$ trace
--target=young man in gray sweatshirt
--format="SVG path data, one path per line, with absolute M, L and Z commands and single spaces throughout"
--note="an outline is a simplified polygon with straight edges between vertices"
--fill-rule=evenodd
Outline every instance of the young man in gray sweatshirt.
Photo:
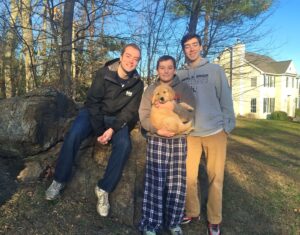
M 212 64 L 200 55 L 202 48 L 200 36 L 196 34 L 187 34 L 182 39 L 181 44 L 188 63 L 184 65 L 183 69 L 177 71 L 178 77 L 184 82 L 188 84 L 192 87 L 196 101 L 195 118 L 194 131 L 187 137 L 187 146 L 188 148 L 186 165 L 187 169 L 187 192 L 184 223 L 190 222 L 194 217 L 198 218 L 200 214 L 200 202 L 197 189 L 198 181 L 198 171 L 202 152 L 204 152 L 206 158 L 208 179 L 208 199 L 207 204 L 208 234 L 216 235 L 220 233 L 220 224 L 222 220 L 222 197 L 227 141 L 227 135 L 231 132 L 235 125 L 235 119 L 231 91 L 223 69 L 218 65 Z

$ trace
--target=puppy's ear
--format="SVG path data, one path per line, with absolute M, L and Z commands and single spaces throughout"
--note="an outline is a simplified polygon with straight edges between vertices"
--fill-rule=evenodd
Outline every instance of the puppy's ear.
M 173 88 L 172 87 L 169 87 L 168 91 L 169 89 L 169 92 L 171 101 L 172 100 L 176 99 L 175 98 L 175 92 Z
M 157 86 L 153 91 L 152 95 L 152 99 L 151 104 L 152 104 L 156 103 L 154 102 L 157 101 L 157 94 L 159 93 L 160 87 L 161 86 Z
M 154 104 L 156 99 L 155 93 L 152 94 L 152 99 L 151 104 Z

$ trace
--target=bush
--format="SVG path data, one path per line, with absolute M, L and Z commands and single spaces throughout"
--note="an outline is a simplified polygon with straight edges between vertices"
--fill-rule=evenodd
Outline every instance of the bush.
M 299 108 L 295 110 L 295 117 L 300 117 L 300 108 Z
M 273 120 L 289 120 L 287 113 L 282 111 L 275 111 L 270 114 L 270 119 Z

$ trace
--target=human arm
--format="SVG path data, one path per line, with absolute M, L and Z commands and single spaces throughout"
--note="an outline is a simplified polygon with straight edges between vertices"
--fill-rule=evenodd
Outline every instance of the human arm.
M 139 109 L 139 116 L 141 124 L 143 128 L 144 129 L 152 134 L 155 134 L 166 137 L 171 137 L 175 135 L 176 134 L 165 129 L 157 129 L 151 125 L 150 116 L 152 104 L 152 96 L 154 88 L 154 86 L 149 86 L 146 90 L 143 95 Z M 158 106 L 161 104 L 155 104 Z
M 192 89 L 186 84 L 185 83 L 181 83 L 180 85 L 180 89 L 178 91 L 179 100 L 178 104 L 176 101 L 174 108 L 174 111 L 180 118 L 186 122 L 193 120 L 195 113 L 195 97 L 194 97 Z M 188 108 L 186 107 L 189 106 Z
M 224 70 L 221 67 L 219 70 L 218 78 L 216 81 L 216 88 L 217 96 L 219 100 L 220 106 L 223 115 L 223 119 L 224 127 L 223 125 L 224 130 L 227 134 L 231 132 L 235 126 L 235 118 L 233 106 L 232 94 L 231 89 L 229 86 Z
M 104 83 L 104 70 L 103 68 L 99 70 L 98 70 L 95 75 L 91 86 L 88 91 L 86 100 L 85 105 L 88 111 L 90 116 L 90 120 L 95 134 L 97 135 L 95 136 L 100 136 L 104 131 L 103 118 L 104 116 L 102 112 L 102 101 L 104 94 L 105 90 Z
M 129 129 L 131 130 L 135 125 L 138 120 L 138 111 L 142 96 L 143 92 L 143 83 L 144 82 L 140 81 L 135 85 L 134 91 L 132 90 L 127 90 L 132 93 L 130 97 L 126 96 L 124 98 L 124 95 L 117 98 L 117 99 L 121 99 L 124 101 L 122 105 L 123 106 L 118 107 L 118 111 L 115 117 L 115 119 L 111 126 L 115 133 L 117 131 L 126 125 L 128 125 Z M 125 94 L 128 92 L 126 91 L 122 93 Z

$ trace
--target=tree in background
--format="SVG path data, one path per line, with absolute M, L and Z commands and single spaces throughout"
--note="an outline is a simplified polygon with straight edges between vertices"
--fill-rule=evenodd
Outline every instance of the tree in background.
M 18 17 L 19 11 L 16 0 L 11 0 L 10 5 L 6 5 L 6 9 L 9 13 L 9 18 L 7 19 L 8 23 L 7 22 L 3 22 L 6 27 L 3 28 L 7 29 L 3 32 L 4 34 L 5 40 L 3 44 L 3 56 L 4 54 L 3 63 L 3 74 L 2 72 L 3 77 L 2 81 L 4 82 L 1 90 L 3 91 L 1 96 L 4 98 L 8 98 L 15 95 L 15 83 L 16 85 L 15 79 L 13 76 L 13 72 L 14 68 L 13 67 L 14 63 L 13 62 L 15 57 L 16 43 L 17 37 L 16 32 L 16 24 Z
M 72 43 L 73 21 L 75 1 L 75 0 L 66 0 L 64 6 L 63 20 L 62 33 L 62 42 L 60 54 L 60 84 L 62 88 L 62 89 L 67 96 L 72 97 L 72 75 L 71 71 L 72 65 Z
M 37 87 L 36 72 L 35 57 L 34 42 L 33 35 L 32 20 L 31 16 L 32 14 L 32 10 L 31 1 L 29 0 L 20 0 L 19 3 L 19 9 L 20 17 L 22 32 L 22 38 L 23 46 L 22 50 L 24 55 L 25 71 L 25 78 L 26 84 L 25 88 L 27 92 Z
M 271 6 L 274 2 L 271 0 L 220 0 L 216 1 L 210 0 L 173 0 L 173 4 L 171 10 L 178 19 L 188 18 L 187 29 L 186 31 L 192 33 L 198 33 L 203 39 L 203 57 L 206 57 L 209 53 L 210 49 L 213 47 L 212 53 L 215 53 L 220 48 L 224 48 L 224 43 L 232 44 L 234 40 L 239 39 L 243 41 L 247 40 L 250 41 L 254 38 L 258 39 L 257 35 L 254 35 L 254 31 L 266 20 L 267 16 L 262 16 Z
M 187 31 L 199 33 L 202 37 L 204 49 L 203 56 L 210 56 L 216 54 L 239 39 L 244 42 L 249 42 L 260 39 L 254 32 L 267 17 L 271 5 L 274 1 L 238 0 L 221 0 L 215 1 L 209 0 L 193 1 L 183 0 L 145 0 L 141 1 L 127 0 L 105 0 L 101 1 L 91 0 L 70 0 L 66 1 L 58 0 L 41 0 L 37 1 L 21 0 L 4 0 L 0 3 L 2 11 L 0 16 L 2 21 L 0 49 L 2 53 L 0 71 L 1 90 L 0 94 L 3 98 L 21 94 L 34 88 L 46 85 L 59 87 L 69 96 L 75 99 L 85 96 L 87 89 L 90 85 L 93 73 L 108 60 L 115 57 L 115 51 L 119 51 L 126 42 L 136 42 L 142 49 L 142 60 L 139 66 L 140 72 L 147 83 L 151 83 L 155 75 L 155 64 L 157 57 L 163 54 L 170 54 L 180 62 L 184 60 L 180 45 L 180 39 Z

